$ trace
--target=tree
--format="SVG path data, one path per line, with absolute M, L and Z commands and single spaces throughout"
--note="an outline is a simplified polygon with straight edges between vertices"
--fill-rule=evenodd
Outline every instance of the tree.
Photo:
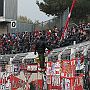
M 23 23 L 27 23 L 32 24 L 33 23 L 31 19 L 30 19 L 25 16 L 19 16 L 17 20 L 18 21 Z
M 72 14 L 72 18 L 75 20 L 76 19 L 78 21 L 83 21 L 83 20 L 87 21 L 88 17 L 88 16 L 90 13 L 90 0 L 77 0 L 77 2 L 74 9 Z
M 73 0 L 43 0 L 43 2 L 41 2 L 37 1 L 37 5 L 39 6 L 40 10 L 41 11 L 45 13 L 47 14 L 45 15 L 50 15 L 54 16 L 52 15 L 58 16 L 62 14 L 69 6 L 70 9 Z M 77 0 L 76 5 L 75 3 L 75 7 L 72 13 L 72 16 L 71 16 L 75 21 L 75 19 L 78 20 L 87 19 L 87 15 L 89 15 L 90 13 L 90 0 Z
M 45 2 L 41 2 L 37 1 L 37 5 L 39 6 L 41 12 L 42 11 L 44 12 L 48 15 L 54 15 L 58 16 L 67 8 L 66 4 L 66 0 L 42 0 Z

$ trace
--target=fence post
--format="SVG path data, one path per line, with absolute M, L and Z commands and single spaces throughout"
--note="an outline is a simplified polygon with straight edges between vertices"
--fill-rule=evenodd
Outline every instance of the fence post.
M 43 24 L 44 22 L 42 20 L 41 27 L 42 31 L 44 28 L 43 29 Z

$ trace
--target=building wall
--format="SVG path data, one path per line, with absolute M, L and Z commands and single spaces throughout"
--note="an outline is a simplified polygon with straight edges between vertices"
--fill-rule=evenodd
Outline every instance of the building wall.
M 17 0 L 5 0 L 5 19 L 11 19 L 16 20 L 17 18 Z
M 0 34 L 1 34 L 5 33 L 10 32 L 8 25 L 9 23 L 10 25 L 11 20 L 17 20 L 17 0 L 0 0 L 0 14 L 1 12 L 0 17 Z
M 1 17 L 0 22 L 2 21 L 6 21 L 10 22 L 12 20 L 16 20 L 17 18 L 17 0 L 0 0 L 0 19 Z M 2 19 L 4 20 L 1 20 Z
M 8 23 L 8 32 L 12 33 L 19 32 L 23 32 L 28 31 L 26 32 L 31 32 L 35 29 L 34 28 L 33 24 L 24 23 L 18 22 L 17 23 L 16 28 L 11 28 L 11 23 Z
M 4 3 L 3 0 L 0 0 L 0 16 L 3 16 L 3 7 Z
M 7 24 L 5 23 L 0 23 L 0 34 L 6 34 L 7 32 Z

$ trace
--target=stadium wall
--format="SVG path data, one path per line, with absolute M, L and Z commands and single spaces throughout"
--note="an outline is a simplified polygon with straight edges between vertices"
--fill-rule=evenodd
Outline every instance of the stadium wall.
M 3 0 L 0 0 L 0 16 L 3 16 L 3 14 L 4 2 Z
M 16 20 L 17 18 L 17 0 L 5 0 L 5 7 L 4 5 L 5 11 L 5 19 L 7 20 L 11 19 L 9 20 Z
M 0 34 L 3 34 L 1 33 L 6 34 L 7 32 L 7 24 L 5 23 L 0 23 Z
M 0 0 L 0 34 L 6 33 L 10 31 L 9 28 L 9 26 L 11 22 L 11 20 L 17 20 L 17 0 Z
M 8 27 L 8 32 L 10 33 L 23 32 L 28 31 L 26 32 L 31 32 L 35 29 L 34 28 L 33 24 L 24 23 L 18 22 L 17 23 L 16 28 L 11 28 L 11 24 L 9 22 Z

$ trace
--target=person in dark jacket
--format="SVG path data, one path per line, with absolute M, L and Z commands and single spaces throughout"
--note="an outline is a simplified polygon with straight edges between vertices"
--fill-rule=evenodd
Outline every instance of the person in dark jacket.
M 35 56 L 37 51 L 39 57 L 40 63 L 40 68 L 42 69 L 46 68 L 44 66 L 45 60 L 45 56 L 44 55 L 46 47 L 47 49 L 51 50 L 49 46 L 48 47 L 47 43 L 45 39 L 45 37 L 46 36 L 42 35 L 39 40 L 37 40 L 35 47 L 35 54 L 34 52 Z

